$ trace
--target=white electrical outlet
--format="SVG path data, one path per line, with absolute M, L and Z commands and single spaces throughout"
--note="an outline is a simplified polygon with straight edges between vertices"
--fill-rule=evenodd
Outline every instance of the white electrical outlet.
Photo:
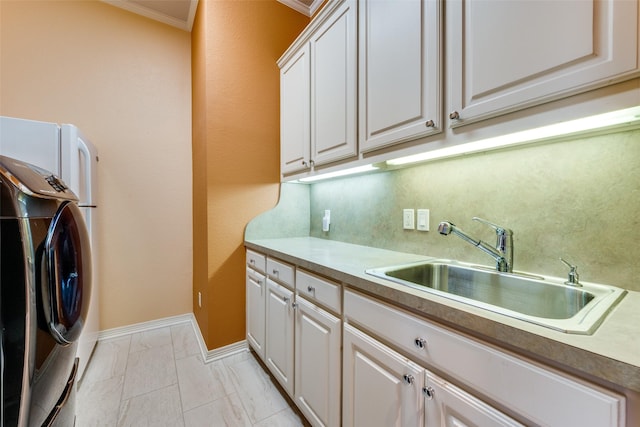
M 418 209 L 417 212 L 417 230 L 422 231 L 429 231 L 429 209 Z
M 415 218 L 414 209 L 403 209 L 403 228 L 408 230 L 412 230 L 415 229 Z

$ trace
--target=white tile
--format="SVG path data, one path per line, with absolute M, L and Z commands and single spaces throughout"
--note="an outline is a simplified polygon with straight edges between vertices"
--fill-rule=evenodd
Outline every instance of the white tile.
M 170 328 L 171 336 L 174 348 L 175 360 L 194 355 L 200 355 L 200 348 L 193 327 L 191 323 L 181 323 L 183 324 L 173 326 Z
M 279 427 L 309 425 L 289 407 L 290 403 L 256 359 L 254 352 L 242 352 L 208 364 L 203 363 L 191 324 L 182 324 L 99 342 L 78 390 L 77 427 L 154 426 L 200 426 L 240 426 Z
M 84 384 L 81 390 L 78 391 L 76 408 L 77 416 L 77 427 L 116 427 L 118 419 L 118 412 L 120 407 L 123 384 L 123 377 L 121 376 L 96 382 Z
M 309 424 L 304 423 L 301 417 L 295 412 L 291 408 L 287 408 L 255 424 L 254 423 L 254 427 L 302 427 Z
M 235 364 L 244 362 L 248 360 L 253 360 L 255 355 L 249 350 L 245 350 L 247 351 L 242 351 L 226 357 L 221 359 L 226 366 L 229 367 Z
M 288 402 L 281 394 L 279 390 L 255 359 L 251 358 L 243 362 L 233 364 L 228 368 L 230 372 L 232 380 L 244 407 L 247 412 L 252 423 L 255 423 L 270 416 L 275 414 L 288 407 Z
M 219 375 L 214 375 L 214 371 L 207 365 L 202 362 L 198 356 L 192 356 L 176 361 L 176 365 L 181 399 L 184 410 L 189 410 L 225 396 L 230 392 L 234 392 L 234 388 L 228 379 L 228 375 L 224 366 L 220 367 L 225 371 L 219 372 L 215 371 Z M 226 380 L 227 384 L 223 384 Z
M 96 346 L 80 384 L 80 390 L 87 383 L 123 376 L 125 372 L 130 347 L 131 335 L 123 337 L 99 341 Z
M 184 426 L 182 410 L 179 395 L 178 387 L 176 384 L 142 395 L 124 401 L 121 406 L 118 423 L 118 427 L 139 427 L 143 426 L 164 427 L 179 427 Z
M 225 395 L 228 395 L 236 392 L 236 389 L 232 380 L 229 368 L 224 364 L 222 360 L 217 360 L 206 365 L 211 372 L 215 381 L 223 388 Z
M 132 353 L 149 349 L 168 345 L 172 345 L 171 334 L 169 327 L 164 327 L 142 332 L 131 334 L 131 343 L 130 352 Z
M 249 427 L 252 425 L 247 415 L 237 394 L 232 394 L 184 413 L 185 427 L 211 427 L 209 426 Z
M 136 352 L 129 355 L 125 377 L 124 379 L 123 400 L 159 389 L 177 383 L 177 377 L 172 345 L 166 345 Z

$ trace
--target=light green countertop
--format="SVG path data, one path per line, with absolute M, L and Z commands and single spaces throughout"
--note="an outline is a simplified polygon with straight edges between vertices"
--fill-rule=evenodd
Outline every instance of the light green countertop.
M 431 259 L 425 256 L 403 253 L 310 237 L 259 239 L 245 241 L 246 247 L 266 254 L 341 282 L 346 286 L 386 300 L 425 317 L 507 349 L 608 387 L 627 389 L 640 393 L 640 293 L 630 291 L 610 313 L 593 335 L 567 334 L 478 308 L 446 298 L 424 292 L 365 274 L 366 269 L 404 263 L 416 262 Z

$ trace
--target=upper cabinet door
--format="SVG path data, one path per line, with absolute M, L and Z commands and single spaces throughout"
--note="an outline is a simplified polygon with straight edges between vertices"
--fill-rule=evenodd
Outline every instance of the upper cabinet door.
M 310 77 L 309 48 L 306 44 L 282 66 L 280 71 L 281 109 L 280 127 L 281 131 L 281 175 L 309 169 L 310 143 L 309 109 L 310 101 Z
M 441 0 L 371 0 L 359 2 L 359 144 L 361 152 L 367 152 L 381 147 L 435 133 L 441 131 L 441 30 Z
M 310 40 L 311 66 L 311 133 L 312 161 L 319 165 L 357 155 L 356 110 L 357 89 L 356 82 L 357 63 L 356 59 L 357 39 L 356 28 L 357 20 L 355 0 L 348 0 L 334 12 L 327 22 L 314 33 Z
M 494 0 L 455 0 L 447 2 L 447 23 L 448 90 L 450 114 L 452 127 L 517 110 L 602 86 L 634 76 L 638 70 L 638 2 L 613 0 L 551 1 L 525 0 L 516 1 Z

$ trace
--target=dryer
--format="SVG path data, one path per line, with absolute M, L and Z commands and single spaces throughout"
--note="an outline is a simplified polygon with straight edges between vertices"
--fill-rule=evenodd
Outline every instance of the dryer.
M 56 176 L 35 166 L 0 155 L 0 325 L 2 332 L 0 359 L 2 380 L 2 425 L 6 427 L 21 426 L 73 426 L 75 422 L 75 381 L 78 364 L 76 356 L 78 338 L 86 319 L 91 293 L 91 260 L 89 235 L 75 196 Z

